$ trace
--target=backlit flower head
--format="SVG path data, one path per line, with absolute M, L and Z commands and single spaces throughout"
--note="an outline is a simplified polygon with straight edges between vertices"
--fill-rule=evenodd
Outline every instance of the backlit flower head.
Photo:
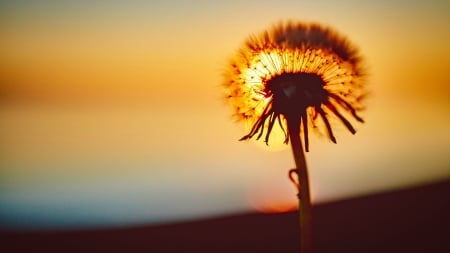
M 308 151 L 308 129 L 312 128 L 319 132 L 326 132 L 331 141 L 336 143 L 336 139 L 333 133 L 330 121 L 335 119 L 341 122 L 353 135 L 356 131 L 348 119 L 348 117 L 363 123 L 363 119 L 357 114 L 363 107 L 361 103 L 365 95 L 362 61 L 357 49 L 344 37 L 329 28 L 316 24 L 294 23 L 282 23 L 259 35 L 249 38 L 242 47 L 232 59 L 225 75 L 224 85 L 227 97 L 234 109 L 235 115 L 238 119 L 247 121 L 251 126 L 248 133 L 241 140 L 249 139 L 256 135 L 257 140 L 264 136 L 266 144 L 275 124 L 279 124 L 285 135 L 285 143 L 289 143 L 289 135 L 287 131 L 296 131 L 303 134 L 306 151 Z M 288 129 L 287 121 L 297 122 L 298 129 Z

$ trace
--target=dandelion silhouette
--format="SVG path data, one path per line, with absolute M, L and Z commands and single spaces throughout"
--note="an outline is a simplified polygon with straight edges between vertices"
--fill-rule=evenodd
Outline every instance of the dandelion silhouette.
M 247 135 L 243 136 L 240 140 L 247 140 L 256 136 L 257 140 L 264 136 L 264 140 L 267 146 L 274 126 L 278 124 L 285 136 L 284 143 L 291 143 L 297 169 L 290 170 L 289 176 L 298 188 L 301 235 L 301 252 L 311 252 L 311 209 L 308 178 L 305 158 L 301 141 L 301 134 L 304 139 L 305 151 L 309 152 L 309 128 L 320 134 L 325 132 L 331 141 L 337 143 L 329 119 L 338 119 L 352 134 L 356 132 L 349 118 L 360 122 L 364 121 L 357 113 L 363 109 L 362 102 L 365 95 L 362 61 L 357 49 L 347 39 L 331 29 L 317 24 L 312 24 L 288 22 L 282 23 L 259 35 L 249 38 L 232 60 L 226 73 L 224 84 L 227 98 L 233 107 L 238 120 L 246 121 L 251 126 Z M 294 180 L 293 174 L 297 174 L 299 180 Z

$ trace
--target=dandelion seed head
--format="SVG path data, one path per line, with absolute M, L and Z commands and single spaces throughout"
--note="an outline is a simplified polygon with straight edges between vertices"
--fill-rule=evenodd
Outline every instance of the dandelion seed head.
M 265 134 L 265 139 L 267 143 L 271 129 L 277 120 L 283 129 L 287 129 L 286 119 L 297 120 L 306 140 L 308 127 L 316 130 L 325 132 L 334 143 L 335 141 L 328 118 L 336 118 L 344 124 L 350 132 L 355 133 L 353 127 L 347 119 L 349 116 L 358 121 L 364 121 L 357 114 L 363 107 L 363 102 L 365 95 L 364 71 L 361 57 L 356 47 L 351 44 L 347 39 L 331 29 L 317 24 L 287 22 L 279 24 L 257 36 L 250 37 L 232 59 L 225 75 L 224 86 L 227 97 L 233 108 L 237 119 L 246 121 L 250 128 L 250 133 L 241 139 L 249 139 L 258 133 L 257 140 Z M 288 138 L 286 132 L 286 143 Z

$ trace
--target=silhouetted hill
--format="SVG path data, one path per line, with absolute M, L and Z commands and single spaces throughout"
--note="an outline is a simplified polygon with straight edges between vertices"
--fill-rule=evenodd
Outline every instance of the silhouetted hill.
M 166 225 L 130 228 L 58 232 L 20 232 L 6 231 L 0 232 L 1 248 L 3 252 L 109 252 L 161 252 L 165 253 L 180 252 L 205 252 L 224 253 L 237 252 L 280 253 L 299 252 L 297 212 L 277 214 L 268 214 L 252 213 L 220 218 Z M 314 253 L 337 252 L 356 252 L 375 253 L 406 252 L 411 253 L 450 252 L 450 181 L 435 184 L 330 203 L 314 206 Z

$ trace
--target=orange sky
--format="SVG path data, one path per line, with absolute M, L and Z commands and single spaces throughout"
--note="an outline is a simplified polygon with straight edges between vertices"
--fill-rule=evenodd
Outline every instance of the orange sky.
M 165 220 L 252 208 L 263 209 L 267 206 L 284 206 L 295 203 L 295 191 L 285 175 L 294 164 L 289 150 L 278 145 L 269 150 L 261 143 L 241 143 L 237 141 L 245 132 L 242 126 L 233 122 L 230 109 L 222 99 L 221 74 L 230 58 L 248 36 L 286 18 L 331 24 L 357 44 L 365 57 L 370 75 L 368 85 L 373 94 L 363 115 L 367 123 L 356 127 L 358 132 L 354 137 L 344 131 L 337 131 L 338 145 L 334 145 L 323 139 L 313 137 L 307 157 L 310 171 L 313 202 L 321 202 L 450 178 L 448 152 L 450 147 L 449 70 L 450 62 L 449 5 L 443 1 L 409 3 L 401 1 L 383 1 L 371 4 L 345 0 L 338 7 L 331 1 L 304 2 L 286 1 L 247 3 L 231 1 L 220 3 L 193 1 L 189 6 L 181 1 L 152 3 L 78 4 L 43 4 L 4 3 L 0 17 L 0 84 L 1 185 L 0 204 L 3 208 L 1 222 L 14 224 L 14 215 L 38 206 L 29 223 L 43 221 L 50 210 L 65 210 L 61 206 L 82 206 L 78 213 L 67 213 L 84 223 L 108 206 L 112 217 L 121 217 L 117 223 Z M 128 212 L 120 207 L 125 203 L 135 211 Z

